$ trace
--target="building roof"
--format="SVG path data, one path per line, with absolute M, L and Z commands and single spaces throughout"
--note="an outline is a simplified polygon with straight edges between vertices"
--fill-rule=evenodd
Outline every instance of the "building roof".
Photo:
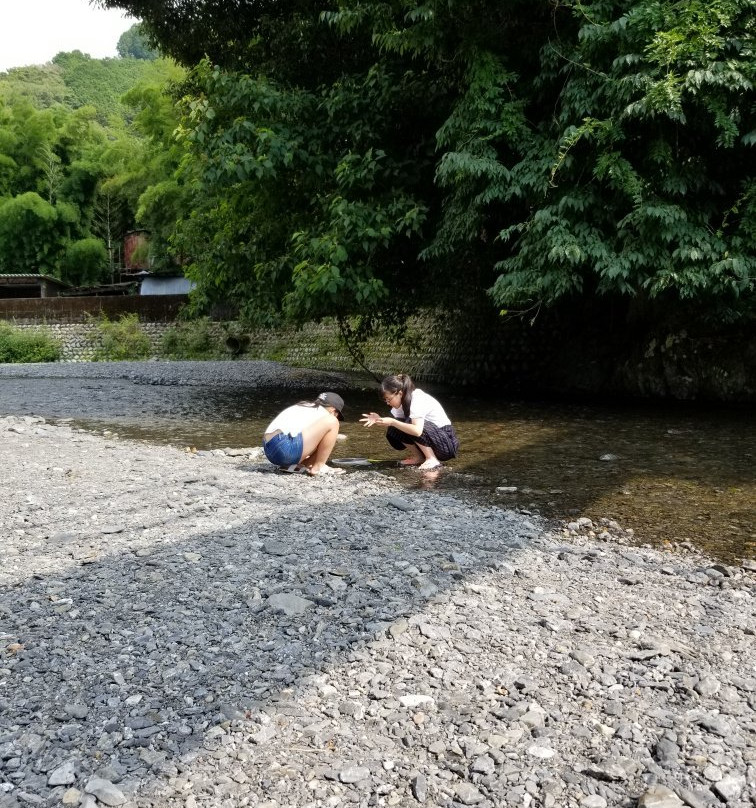
M 69 283 L 56 278 L 42 274 L 1 273 L 0 274 L 0 285 L 11 285 L 15 284 L 22 285 L 31 285 L 40 284 L 44 282 L 55 284 L 62 287 L 70 287 Z

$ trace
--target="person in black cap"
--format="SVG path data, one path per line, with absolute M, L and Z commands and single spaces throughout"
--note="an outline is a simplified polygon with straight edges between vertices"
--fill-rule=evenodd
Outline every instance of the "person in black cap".
M 343 473 L 343 469 L 331 467 L 326 465 L 337 440 L 344 402 L 342 397 L 334 392 L 323 392 L 313 401 L 302 401 L 285 409 L 275 417 L 264 432 L 263 449 L 267 459 L 283 471 L 306 473 L 312 476 L 328 473 Z

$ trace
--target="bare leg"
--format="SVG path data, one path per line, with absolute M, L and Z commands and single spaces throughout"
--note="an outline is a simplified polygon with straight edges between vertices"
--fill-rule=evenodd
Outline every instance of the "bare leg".
M 416 444 L 417 449 L 420 451 L 424 461 L 419 464 L 419 468 L 422 470 L 432 469 L 441 466 L 441 462 L 436 456 L 434 451 L 431 447 L 418 444 Z
M 407 448 L 410 450 L 410 455 L 402 461 L 399 461 L 399 465 L 405 467 L 418 466 L 423 462 L 424 458 L 421 448 L 416 444 L 409 444 Z
M 302 433 L 303 441 L 303 453 L 300 461 L 307 469 L 310 474 L 314 475 L 318 474 L 330 456 L 336 443 L 339 430 L 339 421 L 333 414 L 326 413 L 314 423 L 304 429 Z

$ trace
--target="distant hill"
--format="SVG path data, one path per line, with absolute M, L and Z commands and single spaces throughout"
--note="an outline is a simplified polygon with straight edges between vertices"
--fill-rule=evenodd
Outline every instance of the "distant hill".
M 13 68 L 0 74 L 0 97 L 12 95 L 26 98 L 37 108 L 43 109 L 59 104 L 74 109 L 84 106 L 93 106 L 101 123 L 106 124 L 129 118 L 131 112 L 120 103 L 120 98 L 130 89 L 142 82 L 161 84 L 181 72 L 171 60 L 159 58 L 155 59 L 117 58 L 94 59 L 79 51 L 60 52 L 49 64 Z

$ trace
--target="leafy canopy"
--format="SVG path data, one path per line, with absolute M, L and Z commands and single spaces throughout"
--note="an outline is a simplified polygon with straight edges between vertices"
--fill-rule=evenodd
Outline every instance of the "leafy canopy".
M 562 0 L 558 3 L 490 0 L 423 2 L 416 0 L 238 0 L 223 4 L 200 0 L 100 0 L 102 6 L 123 8 L 143 20 L 144 29 L 163 51 L 195 70 L 184 89 L 182 136 L 191 149 L 177 176 L 192 196 L 173 243 L 199 284 L 199 301 L 239 300 L 251 316 L 304 318 L 350 314 L 399 316 L 405 308 L 440 299 L 459 301 L 487 288 L 498 307 L 525 309 L 599 295 L 679 307 L 692 300 L 701 309 L 733 317 L 753 310 L 756 251 L 755 110 L 754 0 Z
M 173 100 L 166 92 L 170 82 L 183 77 L 184 71 L 168 60 L 106 59 L 96 61 L 78 52 L 57 55 L 53 64 L 38 67 L 18 68 L 0 75 L 0 268 L 5 272 L 43 272 L 79 285 L 112 280 L 123 235 L 139 223 L 155 229 L 156 242 L 164 247 L 175 226 L 183 200 L 174 196 L 157 197 L 155 190 L 164 181 L 174 182 L 174 173 L 185 152 L 171 138 L 178 121 Z M 141 198 L 149 189 L 153 205 L 141 206 Z

